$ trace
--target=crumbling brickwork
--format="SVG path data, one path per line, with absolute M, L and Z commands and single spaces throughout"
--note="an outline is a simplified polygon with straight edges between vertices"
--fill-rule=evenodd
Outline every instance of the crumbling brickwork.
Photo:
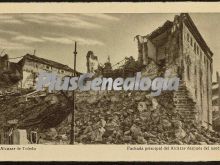
M 192 114 L 186 113 L 189 116 L 195 113 L 197 114 L 195 120 L 202 125 L 206 127 L 211 127 L 212 123 L 212 91 L 211 87 L 212 81 L 212 56 L 213 54 L 203 39 L 201 35 L 192 20 L 188 14 L 182 14 L 175 16 L 173 23 L 172 21 L 166 21 L 163 26 L 160 27 L 147 36 L 137 36 L 138 44 L 138 58 L 139 62 L 148 67 L 149 59 L 153 60 L 159 67 L 163 71 L 169 70 L 172 75 L 176 75 L 180 77 L 182 81 L 182 86 L 185 86 L 188 93 L 187 97 L 195 103 L 195 108 L 192 109 L 189 107 L 184 110 L 187 112 L 192 112 Z M 183 109 L 178 109 L 181 111 Z

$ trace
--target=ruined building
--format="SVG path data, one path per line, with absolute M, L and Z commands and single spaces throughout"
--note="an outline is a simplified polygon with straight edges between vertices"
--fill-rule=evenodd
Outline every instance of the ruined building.
M 37 79 L 39 73 L 43 71 L 49 72 L 53 72 L 57 74 L 62 77 L 67 76 L 73 76 L 74 74 L 74 70 L 68 66 L 54 61 L 38 57 L 34 55 L 26 54 L 18 63 L 18 64 L 21 68 L 23 77 L 19 84 L 20 87 L 23 88 L 32 88 L 35 86 Z
M 95 71 L 98 67 L 98 57 L 94 55 L 93 51 L 88 51 L 86 58 L 87 60 L 87 72 L 90 73 L 94 73 Z
M 170 70 L 173 75 L 177 75 L 181 78 L 181 82 L 179 90 L 174 94 L 174 98 L 177 110 L 183 114 L 189 119 L 197 122 L 206 127 L 211 128 L 212 124 L 212 58 L 213 54 L 207 45 L 194 23 L 188 14 L 183 13 L 179 15 L 176 15 L 173 22 L 167 21 L 160 27 L 155 30 L 151 33 L 145 36 L 136 36 L 138 43 L 138 61 L 143 65 L 147 67 L 149 61 L 153 61 L 161 68 L 165 70 Z

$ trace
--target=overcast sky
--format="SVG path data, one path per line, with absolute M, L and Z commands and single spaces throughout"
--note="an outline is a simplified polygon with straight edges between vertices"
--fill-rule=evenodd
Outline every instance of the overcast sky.
M 0 53 L 3 49 L 7 49 L 5 52 L 9 54 L 10 58 L 18 57 L 26 54 L 27 53 L 33 54 L 34 50 L 36 50 L 36 55 L 40 57 L 51 59 L 73 67 L 73 62 L 74 40 L 78 41 L 77 70 L 84 72 L 86 71 L 86 55 L 89 50 L 92 50 L 96 56 L 97 55 L 100 62 L 103 63 L 107 61 L 107 57 L 110 56 L 110 61 L 114 64 L 121 60 L 126 56 L 133 56 L 137 59 L 137 44 L 134 38 L 137 35 L 145 35 L 151 32 L 161 25 L 167 20 L 173 21 L 175 14 L 0 14 Z M 214 54 L 213 60 L 214 70 L 214 80 L 217 69 L 220 72 L 220 27 L 220 14 L 190 14 L 197 27 Z

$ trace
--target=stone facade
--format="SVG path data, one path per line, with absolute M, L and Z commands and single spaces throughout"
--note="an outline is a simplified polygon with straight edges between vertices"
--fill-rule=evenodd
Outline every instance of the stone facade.
M 57 74 L 62 77 L 67 76 L 73 76 L 74 70 L 67 66 L 53 61 L 37 57 L 38 56 L 28 54 L 24 56 L 18 63 L 22 68 L 22 73 L 23 77 L 19 85 L 22 88 L 34 88 L 37 80 L 37 78 L 40 72 L 53 72 Z
M 138 59 L 141 63 L 147 67 L 149 59 L 154 60 L 157 65 L 164 71 L 167 70 L 171 71 L 172 75 L 176 75 L 180 77 L 182 83 L 181 85 L 186 87 L 187 95 L 189 100 L 195 103 L 194 108 L 187 106 L 184 108 L 188 115 L 193 117 L 197 122 L 206 127 L 211 127 L 212 123 L 212 58 L 213 54 L 202 37 L 192 20 L 188 14 L 179 14 L 181 15 L 176 15 L 173 22 L 169 21 L 165 22 L 165 24 L 154 31 L 150 34 L 146 36 L 137 36 L 138 42 L 138 49 L 139 55 Z M 184 111 L 181 107 L 179 111 Z

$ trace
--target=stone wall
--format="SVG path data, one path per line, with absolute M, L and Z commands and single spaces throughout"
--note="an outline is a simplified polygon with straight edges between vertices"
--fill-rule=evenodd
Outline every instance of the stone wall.
M 64 69 L 62 73 L 59 71 L 62 69 L 55 68 L 51 66 L 43 64 L 38 62 L 27 60 L 25 60 L 23 65 L 22 67 L 22 71 L 23 77 L 21 81 L 19 86 L 22 88 L 34 88 L 36 84 L 37 78 L 40 72 L 55 72 L 58 76 L 62 77 L 67 76 L 71 76 L 74 74 L 68 71 L 64 71 Z
M 198 120 L 198 111 L 195 106 L 196 104 L 196 102 L 191 98 L 190 93 L 187 89 L 187 88 L 184 82 L 181 82 L 181 83 L 178 90 L 174 92 L 174 104 L 176 108 L 177 111 L 184 116 L 185 121 L 192 121 L 196 123 Z
M 144 56 L 146 56 L 154 61 L 158 66 L 158 72 L 169 70 L 172 75 L 178 75 L 184 82 L 190 97 L 195 104 L 195 108 L 197 112 L 197 119 L 201 125 L 211 128 L 212 124 L 212 66 L 212 61 L 206 51 L 200 45 L 197 41 L 194 33 L 190 31 L 184 21 L 184 17 L 176 16 L 171 27 L 167 28 L 166 31 L 160 34 L 159 30 L 152 33 L 158 33 L 155 38 L 148 37 L 147 41 L 153 44 L 156 48 L 156 53 L 153 55 L 156 57 L 149 57 L 149 49 L 153 46 L 149 45 L 146 45 L 150 47 L 144 48 L 144 40 L 139 40 L 138 44 L 139 52 L 139 60 L 145 60 Z M 150 60 L 146 60 L 148 65 Z
M 212 82 L 212 63 L 207 57 L 193 36 L 193 35 L 188 29 L 184 23 L 183 24 L 183 54 L 184 74 L 183 79 L 185 82 L 189 92 L 191 93 L 192 98 L 196 103 L 196 107 L 198 111 L 198 119 L 202 125 L 207 127 L 211 127 L 212 121 L 212 98 L 211 100 L 212 92 L 211 86 Z

